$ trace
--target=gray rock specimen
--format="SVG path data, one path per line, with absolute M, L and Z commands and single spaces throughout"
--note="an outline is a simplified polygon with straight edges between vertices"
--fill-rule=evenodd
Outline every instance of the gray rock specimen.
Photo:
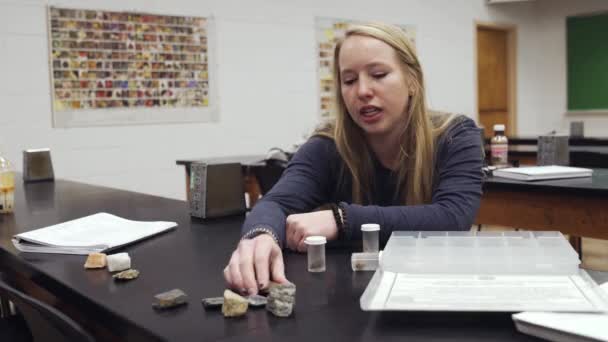
M 166 309 L 175 307 L 187 303 L 187 296 L 182 290 L 178 289 L 174 289 L 169 291 L 155 295 L 156 302 L 153 303 L 153 307 L 157 309 Z
M 214 309 L 221 307 L 224 303 L 224 297 L 211 297 L 202 299 L 202 304 L 204 308 L 209 310 Z M 244 297 L 248 302 L 250 307 L 264 307 L 267 303 L 267 297 L 260 295 L 253 295 Z
M 269 288 L 268 302 L 265 308 L 276 316 L 281 317 L 287 317 L 291 315 L 295 302 L 296 287 L 293 283 L 282 284 L 272 283 Z
M 227 289 L 224 292 L 224 302 L 222 306 L 222 312 L 225 317 L 238 317 L 246 314 L 248 307 L 249 303 L 247 299 Z
M 224 298 L 222 297 L 212 297 L 208 298 L 203 298 L 202 301 L 202 305 L 203 305 L 205 309 L 213 309 L 218 308 L 222 306 L 224 302 Z
M 259 295 L 253 295 L 246 297 L 248 301 L 250 306 L 255 307 L 262 307 L 266 305 L 267 305 L 268 299 L 267 301 L 267 297 Z
M 134 269 L 130 269 L 115 274 L 114 273 L 113 278 L 118 281 L 125 281 L 134 279 L 138 277 L 139 273 L 139 271 Z

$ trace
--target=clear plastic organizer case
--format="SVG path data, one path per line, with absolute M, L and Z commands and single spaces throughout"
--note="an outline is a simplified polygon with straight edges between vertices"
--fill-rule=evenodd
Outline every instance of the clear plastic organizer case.
M 531 232 L 444 232 L 393 232 L 380 258 L 380 266 L 374 274 L 360 300 L 361 308 L 368 311 L 484 311 L 507 312 L 532 311 L 600 312 L 608 311 L 608 297 L 579 265 L 580 261 L 577 254 L 561 233 L 553 231 Z
M 580 263 L 578 255 L 561 233 L 556 231 L 529 232 L 454 232 L 450 231 L 434 232 L 400 232 L 394 232 L 384 250 L 380 266 L 385 271 L 401 273 L 424 273 L 523 274 L 571 274 L 577 271 Z

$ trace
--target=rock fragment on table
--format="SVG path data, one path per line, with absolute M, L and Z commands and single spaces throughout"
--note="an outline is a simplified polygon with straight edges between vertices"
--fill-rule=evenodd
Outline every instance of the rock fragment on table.
M 224 292 L 224 302 L 222 306 L 222 312 L 225 317 L 238 317 L 243 315 L 247 312 L 249 303 L 247 299 L 227 289 Z
M 187 296 L 182 290 L 178 289 L 174 289 L 169 291 L 155 295 L 154 298 L 157 300 L 153 303 L 153 307 L 159 309 L 165 309 L 172 308 L 177 306 L 182 305 L 187 303 Z
M 109 272 L 122 271 L 131 268 L 131 260 L 127 252 L 113 254 L 107 256 L 107 264 Z
M 224 303 L 224 298 L 222 297 L 212 297 L 208 298 L 203 298 L 202 300 L 202 304 L 205 309 L 213 309 L 221 307 Z
M 269 288 L 268 302 L 265 308 L 276 316 L 281 317 L 287 317 L 291 315 L 295 302 L 296 287 L 293 283 L 280 284 L 276 283 L 272 283 Z
M 255 307 L 262 307 L 266 305 L 267 305 L 268 299 L 267 301 L 267 297 L 260 295 L 251 295 L 247 297 L 246 297 L 248 301 L 250 306 Z
M 106 254 L 102 253 L 90 253 L 87 258 L 84 265 L 84 268 L 87 269 L 106 268 L 107 262 Z
M 134 279 L 138 277 L 139 275 L 139 271 L 134 269 L 127 269 L 129 270 L 122 271 L 113 275 L 113 278 L 118 281 L 125 281 Z

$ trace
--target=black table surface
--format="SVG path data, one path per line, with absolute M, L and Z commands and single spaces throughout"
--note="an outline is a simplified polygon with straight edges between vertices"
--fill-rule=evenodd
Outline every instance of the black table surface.
M 509 313 L 431 313 L 409 312 L 365 312 L 360 309 L 359 300 L 372 276 L 372 272 L 352 272 L 350 266 L 350 249 L 327 250 L 327 271 L 323 273 L 306 272 L 307 255 L 285 252 L 287 278 L 297 285 L 295 314 L 288 318 L 278 318 L 263 310 L 250 309 L 245 317 L 226 319 L 217 311 L 205 311 L 201 304 L 201 298 L 221 296 L 225 286 L 221 272 L 238 240 L 243 216 L 204 222 L 191 220 L 185 202 L 68 181 L 58 181 L 17 185 L 15 214 L 0 216 L 0 269 L 25 275 L 33 282 L 47 289 L 60 299 L 79 308 L 85 316 L 94 318 L 111 329 L 114 334 L 129 340 L 155 340 L 188 341 L 194 340 L 259 341 L 275 340 L 318 341 L 353 340 L 357 341 L 442 340 L 474 341 L 479 340 L 536 340 L 517 332 Z M 130 253 L 133 268 L 142 272 L 137 280 L 116 284 L 107 270 L 84 270 L 85 256 L 29 253 L 19 253 L 9 240 L 13 234 L 97 213 L 106 212 L 134 220 L 161 220 L 178 222 L 178 227 L 174 230 L 118 250 Z M 188 305 L 172 310 L 158 312 L 151 307 L 154 295 L 174 288 L 180 288 L 189 295 Z
M 516 180 L 492 176 L 488 177 L 484 180 L 484 188 L 495 188 L 516 190 L 529 191 L 537 191 L 555 192 L 567 194 L 580 194 L 596 196 L 604 196 L 608 195 L 608 169 L 603 169 L 595 168 L 592 177 L 573 178 L 546 180 L 528 181 Z

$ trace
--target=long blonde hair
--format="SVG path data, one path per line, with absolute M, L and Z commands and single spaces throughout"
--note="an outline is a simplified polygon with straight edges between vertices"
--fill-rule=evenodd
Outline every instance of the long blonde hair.
M 403 125 L 403 133 L 400 138 L 400 146 L 398 159 L 397 184 L 394 195 L 400 197 L 399 201 L 407 205 L 430 203 L 432 194 L 434 171 L 436 138 L 445 131 L 454 116 L 448 115 L 435 115 L 431 116 L 426 106 L 425 91 L 421 66 L 408 38 L 400 28 L 390 25 L 375 23 L 354 26 L 347 30 L 343 39 L 338 42 L 335 49 L 333 63 L 333 74 L 335 85 L 335 119 L 326 126 L 317 130 L 315 134 L 329 137 L 334 140 L 338 151 L 352 177 L 352 198 L 355 203 L 364 204 L 372 202 L 371 191 L 375 187 L 373 157 L 372 152 L 364 136 L 364 132 L 352 119 L 347 110 L 341 91 L 341 84 L 339 58 L 341 47 L 345 39 L 355 35 L 371 37 L 387 43 L 395 50 L 405 76 L 409 83 L 411 94 L 402 94 L 410 97 Z

